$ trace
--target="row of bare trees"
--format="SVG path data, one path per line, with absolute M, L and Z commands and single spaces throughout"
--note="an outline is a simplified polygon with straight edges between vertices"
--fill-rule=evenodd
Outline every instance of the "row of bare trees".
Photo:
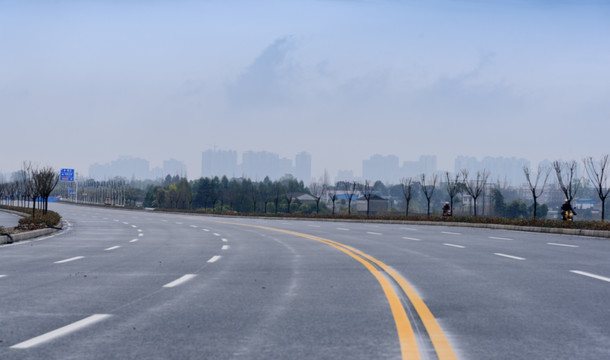
M 18 172 L 11 182 L 0 182 L 0 193 L 3 199 L 9 199 L 9 201 L 21 200 L 25 204 L 28 200 L 32 200 L 32 216 L 35 216 L 36 204 L 37 199 L 41 199 L 40 207 L 44 215 L 48 210 L 48 201 L 51 194 L 55 188 L 59 180 L 59 173 L 49 166 L 39 167 L 29 162 L 24 162 L 22 169 Z
M 552 168 L 545 168 L 539 165 L 536 172 L 524 166 L 523 170 L 531 192 L 534 203 L 534 212 L 533 217 L 536 218 L 536 210 L 539 197 L 543 194 L 545 186 L 552 171 L 555 171 L 557 182 L 567 201 L 571 202 L 576 196 L 583 186 L 583 178 L 578 176 L 578 162 L 574 160 L 572 161 L 561 161 L 557 160 L 552 163 Z M 605 203 L 610 191 L 608 184 L 608 167 L 610 164 L 610 155 L 606 154 L 601 156 L 599 160 L 595 160 L 591 157 L 587 157 L 583 159 L 584 168 L 589 181 L 592 183 L 601 202 L 601 221 L 605 222 Z

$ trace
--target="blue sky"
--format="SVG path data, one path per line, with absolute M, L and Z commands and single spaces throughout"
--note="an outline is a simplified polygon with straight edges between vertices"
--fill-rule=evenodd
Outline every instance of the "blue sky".
M 201 152 L 209 148 L 272 151 L 290 159 L 303 150 L 312 154 L 314 176 L 347 168 L 360 174 L 362 160 L 376 154 L 396 154 L 401 161 L 414 160 L 425 154 L 437 155 L 440 169 L 453 171 L 453 160 L 457 155 L 523 157 L 535 163 L 545 159 L 579 160 L 608 153 L 610 117 L 610 4 L 605 1 L 458 1 L 163 1 L 0 1 L 0 114 L 4 144 L 0 164 L 0 172 L 16 171 L 24 159 L 56 167 L 73 167 L 85 174 L 90 163 L 107 163 L 125 154 L 145 158 L 154 166 L 171 157 L 186 162 L 191 179 L 200 175 Z

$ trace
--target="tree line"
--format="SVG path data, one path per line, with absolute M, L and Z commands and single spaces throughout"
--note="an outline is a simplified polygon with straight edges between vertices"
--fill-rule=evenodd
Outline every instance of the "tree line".
M 80 182 L 79 201 L 118 206 L 140 206 L 165 209 L 200 210 L 211 212 L 261 213 L 290 213 L 352 214 L 352 202 L 358 199 L 365 202 L 367 216 L 374 194 L 389 198 L 388 213 L 399 214 L 401 210 L 406 217 L 413 213 L 431 215 L 437 212 L 443 202 L 448 202 L 453 213 L 454 205 L 465 199 L 469 200 L 470 210 L 467 215 L 480 216 L 479 204 L 483 200 L 483 210 L 490 211 L 487 215 L 501 217 L 545 217 L 549 210 L 549 206 L 538 202 L 546 190 L 551 173 L 555 173 L 557 187 L 565 199 L 571 201 L 578 195 L 597 196 L 601 202 L 601 220 L 605 220 L 605 202 L 610 190 L 607 183 L 609 155 L 605 155 L 596 161 L 591 157 L 583 159 L 585 177 L 580 173 L 577 161 L 554 161 L 549 169 L 540 166 L 536 169 L 523 168 L 525 183 L 532 201 L 527 201 L 514 189 L 499 183 L 489 184 L 490 173 L 486 170 L 471 173 L 466 168 L 455 174 L 449 172 L 426 174 L 401 179 L 399 184 L 387 185 L 380 181 L 338 181 L 331 185 L 327 180 L 314 181 L 306 187 L 303 182 L 290 175 L 272 181 L 267 177 L 262 181 L 254 181 L 246 178 L 208 177 L 190 181 L 183 177 L 167 175 L 162 181 L 140 181 L 118 178 L 102 181 L 90 179 Z M 73 185 L 65 182 L 58 186 L 59 175 L 50 167 L 40 168 L 24 162 L 23 169 L 13 174 L 11 182 L 0 181 L 0 193 L 4 202 L 25 204 L 32 200 L 35 209 L 37 199 L 41 199 L 39 206 L 46 212 L 49 196 L 53 193 L 67 198 L 75 192 L 69 188 Z M 309 195 L 307 201 L 298 200 L 303 193 Z M 561 203 L 564 199 L 555 199 L 552 208 Z
M 43 214 L 47 214 L 49 198 L 54 190 L 59 180 L 59 174 L 50 166 L 39 167 L 29 162 L 24 162 L 21 170 L 15 173 L 11 182 L 0 181 L 0 197 L 10 205 L 15 205 L 15 203 L 23 207 L 27 207 L 31 201 L 32 211 L 32 217 L 35 217 L 35 213 L 37 200 L 40 200 L 39 207 Z

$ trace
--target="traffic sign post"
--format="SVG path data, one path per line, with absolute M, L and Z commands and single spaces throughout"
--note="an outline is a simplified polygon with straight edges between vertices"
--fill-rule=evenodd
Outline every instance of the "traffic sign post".
M 73 182 L 74 180 L 74 169 L 61 169 L 60 172 L 60 181 L 66 181 Z
M 73 169 L 62 168 L 60 171 L 60 181 L 74 182 L 75 180 L 75 170 Z M 76 186 L 75 201 L 77 204 L 78 200 L 78 182 L 76 182 Z

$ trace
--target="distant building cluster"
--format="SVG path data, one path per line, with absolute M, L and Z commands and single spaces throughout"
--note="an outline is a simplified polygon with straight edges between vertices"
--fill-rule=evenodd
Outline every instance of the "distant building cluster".
M 262 151 L 249 151 L 242 154 L 242 161 L 238 164 L 238 159 L 237 152 L 232 150 L 215 150 L 210 149 L 202 152 L 202 177 L 226 176 L 230 178 L 233 177 L 245 177 L 255 180 L 261 181 L 266 177 L 272 180 L 276 180 L 285 175 L 289 174 L 302 181 L 306 184 L 309 184 L 311 177 L 311 154 L 304 152 L 297 154 L 294 161 L 287 158 L 280 158 L 278 154 Z
M 526 180 L 524 176 L 523 167 L 530 167 L 530 163 L 527 159 L 496 157 L 486 157 L 479 161 L 474 157 L 464 156 L 458 156 L 455 161 L 455 165 L 454 169 L 455 173 L 459 173 L 463 169 L 467 169 L 473 174 L 478 171 L 488 170 L 490 174 L 489 182 L 493 182 L 497 181 L 512 185 L 519 185 L 525 183 Z
M 310 153 L 302 152 L 296 155 L 294 159 L 284 158 L 275 153 L 264 151 L 246 151 L 239 158 L 237 151 L 210 149 L 202 152 L 201 169 L 201 177 L 220 177 L 237 178 L 244 177 L 256 181 L 262 181 L 266 177 L 273 181 L 289 174 L 309 185 L 312 179 L 312 159 Z M 381 181 L 385 184 L 399 184 L 403 178 L 417 178 L 422 174 L 430 175 L 439 172 L 436 155 L 422 155 L 417 160 L 400 162 L 398 156 L 376 154 L 362 161 L 362 175 L 356 175 L 353 170 L 338 170 L 335 181 Z M 186 177 L 187 169 L 184 163 L 174 159 L 164 161 L 162 167 L 151 168 L 149 161 L 140 158 L 123 157 L 106 164 L 94 164 L 89 167 L 89 177 L 99 180 L 121 177 L 129 179 L 158 179 L 169 175 Z M 489 182 L 500 182 L 510 185 L 522 185 L 525 181 L 523 167 L 530 167 L 530 161 L 520 158 L 486 157 L 481 160 L 468 156 L 458 156 L 454 163 L 454 173 L 458 174 L 465 168 L 473 175 L 478 171 L 487 170 L 490 174 Z M 551 164 L 545 164 L 550 168 Z
M 362 170 L 363 179 L 373 181 L 380 180 L 387 184 L 394 184 L 399 183 L 402 178 L 418 176 L 423 173 L 430 174 L 437 171 L 437 158 L 433 155 L 424 155 L 420 156 L 418 161 L 404 161 L 400 167 L 398 156 L 392 155 L 383 156 L 376 154 L 369 159 L 363 161 Z
M 187 172 L 186 165 L 178 160 L 172 159 L 163 161 L 163 167 L 155 167 L 151 169 L 149 161 L 141 158 L 123 157 L 106 164 L 101 164 L 95 163 L 89 167 L 89 177 L 98 180 L 111 179 L 117 177 L 123 177 L 129 179 L 153 179 L 162 178 L 168 175 L 174 176 L 178 175 L 186 178 Z

